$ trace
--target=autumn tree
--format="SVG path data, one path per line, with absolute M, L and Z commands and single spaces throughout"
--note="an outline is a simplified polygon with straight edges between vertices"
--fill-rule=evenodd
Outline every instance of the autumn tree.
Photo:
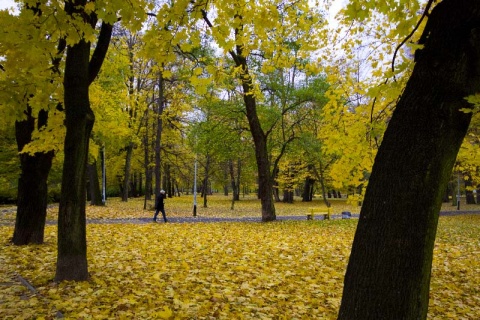
M 43 243 L 48 193 L 47 181 L 55 152 L 58 148 L 58 138 L 62 136 L 62 131 L 59 126 L 59 122 L 54 121 L 60 101 L 59 82 L 61 78 L 61 66 L 63 51 L 65 47 L 65 40 L 61 38 L 50 39 L 47 35 L 51 26 L 51 21 L 43 23 L 44 15 L 48 16 L 51 12 L 49 8 L 44 6 L 39 3 L 31 4 L 21 4 L 18 14 L 12 15 L 5 11 L 1 12 L 2 17 L 1 22 L 7 31 L 2 34 L 0 53 L 4 58 L 1 68 L 4 76 L 1 86 L 4 95 L 1 100 L 2 107 L 15 123 L 15 132 L 20 161 L 21 174 L 18 181 L 17 198 L 17 211 L 13 243 L 19 245 L 31 243 Z M 9 25 L 15 25 L 23 26 L 18 30 L 9 30 Z
M 0 164 L 1 162 L 0 171 L 0 203 L 12 203 L 16 197 L 17 183 L 19 172 L 17 155 L 18 151 L 15 139 L 15 129 L 14 124 L 10 121 L 6 121 L 6 118 L 0 118 L 0 135 L 2 138 L 0 141 Z
M 137 9 L 141 19 L 143 8 L 138 2 L 129 4 L 135 7 L 127 7 L 108 5 L 108 11 L 101 11 L 95 8 L 95 3 L 84 0 L 78 0 L 65 3 L 63 10 L 58 10 L 59 14 L 63 15 L 61 21 L 66 20 L 67 48 L 64 76 L 64 100 L 66 133 L 64 147 L 65 156 L 63 169 L 61 199 L 59 204 L 58 233 L 58 252 L 56 273 L 55 277 L 56 281 L 69 280 L 84 280 L 88 278 L 86 231 L 85 201 L 86 173 L 90 135 L 95 119 L 94 114 L 90 106 L 89 93 L 89 87 L 98 74 L 106 54 L 110 42 L 113 25 L 117 20 L 117 14 L 125 14 L 125 18 L 131 17 Z M 101 27 L 93 54 L 90 58 L 91 42 L 96 39 L 94 29 L 99 19 L 102 20 Z M 140 19 L 135 19 L 132 28 L 138 28 L 141 23 Z M 122 23 L 129 23 L 126 18 Z
M 346 274 L 339 319 L 379 319 L 384 318 L 425 319 L 427 315 L 433 250 L 441 201 L 460 146 L 469 126 L 472 113 L 465 113 L 473 107 L 465 98 L 477 93 L 480 87 L 480 80 L 478 71 L 479 51 L 480 3 L 470 0 L 455 1 L 445 0 L 434 6 L 418 44 L 423 46 L 415 52 L 416 64 L 389 123 L 375 161 L 363 204 Z M 385 4 L 375 9 L 387 15 L 405 8 Z M 373 2 L 368 2 L 354 15 L 358 18 L 366 17 Z M 359 3 L 355 2 L 347 7 L 350 14 Z M 433 2 L 429 0 L 426 12 Z
M 263 99 L 257 79 L 258 73 L 269 73 L 275 71 L 275 67 L 289 68 L 296 64 L 315 48 L 318 33 L 310 31 L 321 26 L 321 19 L 318 13 L 309 6 L 308 2 L 302 1 L 293 3 L 259 2 L 248 2 L 238 1 L 227 5 L 215 3 L 215 16 L 209 16 L 209 7 L 201 8 L 202 16 L 208 28 L 207 31 L 217 43 L 231 58 L 235 66 L 234 73 L 239 81 L 242 91 L 245 108 L 245 113 L 254 142 L 258 176 L 259 195 L 262 208 L 262 221 L 271 221 L 276 219 L 273 197 L 273 190 L 274 176 L 271 170 L 274 165 L 270 160 L 268 146 L 268 139 L 271 131 L 265 128 L 258 111 L 259 103 Z M 292 57 L 289 49 L 285 42 L 289 40 L 296 41 L 295 45 L 299 48 L 296 55 Z M 308 65 L 303 67 L 308 71 Z
M 474 191 L 480 183 L 480 151 L 479 128 L 480 113 L 477 111 L 473 113 L 472 123 L 463 142 L 459 152 L 454 170 L 457 174 L 455 176 L 461 173 L 465 188 L 466 204 L 474 204 L 478 202 L 474 195 Z M 471 101 L 476 103 L 475 98 Z

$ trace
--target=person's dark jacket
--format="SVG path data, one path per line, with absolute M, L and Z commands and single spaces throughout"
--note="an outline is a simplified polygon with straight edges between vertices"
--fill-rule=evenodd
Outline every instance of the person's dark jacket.
M 165 194 L 160 193 L 157 197 L 156 202 L 155 209 L 162 210 L 160 209 L 164 209 L 164 204 Z

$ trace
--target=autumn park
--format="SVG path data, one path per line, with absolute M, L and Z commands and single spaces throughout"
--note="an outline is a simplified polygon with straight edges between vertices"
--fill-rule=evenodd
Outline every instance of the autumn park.
M 480 2 L 473 0 L 262 0 L 207 1 L 183 0 L 12 0 L 0 2 L 0 208 L 0 318 L 5 319 L 398 319 L 480 319 Z

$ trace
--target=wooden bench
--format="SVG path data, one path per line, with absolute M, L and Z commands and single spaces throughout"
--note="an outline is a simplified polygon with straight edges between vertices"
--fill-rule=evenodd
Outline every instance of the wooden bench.
M 331 207 L 318 207 L 316 208 L 309 208 L 308 211 L 307 216 L 307 220 L 314 220 L 315 214 L 323 215 L 323 219 L 325 220 L 329 220 L 331 216 Z

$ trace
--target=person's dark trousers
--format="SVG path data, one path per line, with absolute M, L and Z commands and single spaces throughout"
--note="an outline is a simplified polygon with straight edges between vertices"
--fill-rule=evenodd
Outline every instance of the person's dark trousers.
M 154 216 L 153 220 L 156 221 L 159 211 L 163 212 L 162 213 L 162 217 L 163 215 L 164 222 L 167 222 L 165 211 L 165 209 L 157 209 Z

